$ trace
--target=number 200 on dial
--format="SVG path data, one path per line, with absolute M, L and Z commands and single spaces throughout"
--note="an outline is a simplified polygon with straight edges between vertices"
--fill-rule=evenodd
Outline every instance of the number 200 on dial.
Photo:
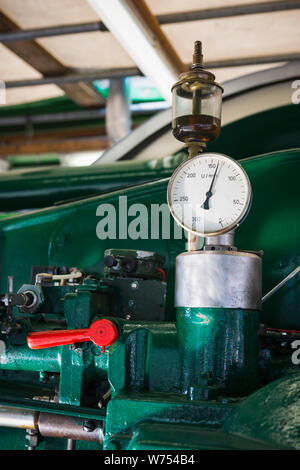
M 201 236 L 212 236 L 225 233 L 237 227 L 245 218 L 250 208 L 252 197 L 251 185 L 247 175 L 241 166 L 236 161 L 225 155 L 214 153 L 204 153 L 182 163 L 174 172 L 169 182 L 167 195 L 170 211 L 177 223 L 186 230 Z

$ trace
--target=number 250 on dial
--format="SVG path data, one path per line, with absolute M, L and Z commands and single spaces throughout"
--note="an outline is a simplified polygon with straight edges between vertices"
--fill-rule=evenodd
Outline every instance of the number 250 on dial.
M 225 233 L 237 227 L 245 218 L 250 208 L 252 197 L 251 185 L 248 176 L 239 163 L 225 155 L 214 153 L 203 153 L 184 162 L 175 170 L 169 182 L 167 195 L 170 211 L 177 223 L 186 230 L 201 236 L 212 236 Z

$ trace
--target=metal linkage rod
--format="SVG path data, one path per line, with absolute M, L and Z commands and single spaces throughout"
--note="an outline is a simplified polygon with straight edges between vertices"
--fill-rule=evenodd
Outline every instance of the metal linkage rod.
M 297 275 L 300 270 L 300 266 L 297 267 L 279 283 L 270 291 L 263 297 L 262 298 L 262 303 L 266 301 L 267 300 L 281 288 L 291 279 L 295 276 Z
M 30 79 L 7 81 L 5 84 L 6 88 L 13 88 L 31 86 L 36 86 L 52 84 L 59 85 L 70 83 L 75 83 L 85 81 L 92 81 L 102 79 L 122 78 L 127 76 L 131 76 L 142 75 L 138 68 L 132 68 L 94 70 L 81 73 L 74 73 L 55 76 L 49 77 L 45 77 L 38 79 Z
M 72 25 L 65 25 L 43 28 L 38 28 L 18 31 L 14 31 L 0 34 L 0 42 L 5 43 L 18 40 L 29 40 L 46 37 L 60 36 L 61 35 L 83 33 L 99 31 L 107 31 L 107 29 L 102 22 L 91 22 L 89 23 L 78 24 Z
M 141 71 L 135 67 L 128 68 L 123 68 L 105 69 L 74 73 L 36 79 L 27 79 L 15 80 L 4 82 L 7 89 L 12 88 L 47 85 L 49 84 L 62 85 L 70 83 L 87 82 L 103 79 L 107 79 L 120 78 L 132 76 L 142 75 Z M 233 59 L 229 59 L 204 62 L 207 68 L 224 68 L 229 67 L 262 64 L 298 61 L 300 60 L 300 52 L 299 53 L 252 57 Z
M 190 11 L 178 13 L 174 13 L 157 16 L 158 21 L 162 24 L 167 24 L 194 21 L 230 17 L 243 15 L 256 14 L 294 9 L 300 8 L 300 0 L 286 0 L 284 1 L 273 1 L 257 3 L 251 3 L 240 5 L 224 7 Z
M 102 445 L 103 443 L 103 433 L 102 424 L 97 421 L 80 419 L 70 416 L 41 412 L 19 408 L 0 406 L 0 427 L 4 426 L 5 427 L 26 429 L 39 431 L 42 436 L 53 437 L 76 440 L 80 440 L 92 442 L 97 442 Z

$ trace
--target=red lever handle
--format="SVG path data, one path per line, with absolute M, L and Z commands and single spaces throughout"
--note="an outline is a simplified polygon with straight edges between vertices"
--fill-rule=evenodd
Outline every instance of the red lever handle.
M 38 349 L 87 341 L 91 341 L 101 348 L 101 352 L 104 352 L 106 346 L 113 344 L 118 339 L 118 331 L 116 325 L 109 320 L 105 319 L 95 321 L 88 329 L 60 330 L 45 331 L 30 333 L 27 337 L 27 343 L 30 349 Z

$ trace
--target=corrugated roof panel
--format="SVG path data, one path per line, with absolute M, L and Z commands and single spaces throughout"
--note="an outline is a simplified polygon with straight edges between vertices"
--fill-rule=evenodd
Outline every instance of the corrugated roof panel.
M 37 79 L 41 77 L 41 74 L 13 53 L 7 49 L 4 45 L 0 44 L 0 80 L 17 80 L 21 78 L 28 79 Z M 64 95 L 63 91 L 54 85 L 44 85 L 46 86 L 31 87 L 27 87 L 11 89 L 6 90 L 6 105 L 10 105 L 44 99 Z
M 37 41 L 61 62 L 66 65 L 75 68 L 105 68 L 134 67 L 135 63 L 110 32 L 92 32 L 90 33 L 85 33 L 44 38 Z
M 41 1 L 37 0 L 0 0 L 0 5 L 1 9 L 4 13 L 15 21 L 18 25 L 24 29 L 80 23 L 96 21 L 100 21 L 98 17 L 86 0 L 45 0 Z
M 180 58 L 186 62 L 191 60 L 194 40 L 199 40 L 203 41 L 204 59 L 211 61 L 219 59 L 225 60 L 225 59 L 278 54 L 285 54 L 295 52 L 299 52 L 300 46 L 300 9 L 294 10 L 241 16 L 165 25 L 162 27 L 167 36 L 180 55 Z

